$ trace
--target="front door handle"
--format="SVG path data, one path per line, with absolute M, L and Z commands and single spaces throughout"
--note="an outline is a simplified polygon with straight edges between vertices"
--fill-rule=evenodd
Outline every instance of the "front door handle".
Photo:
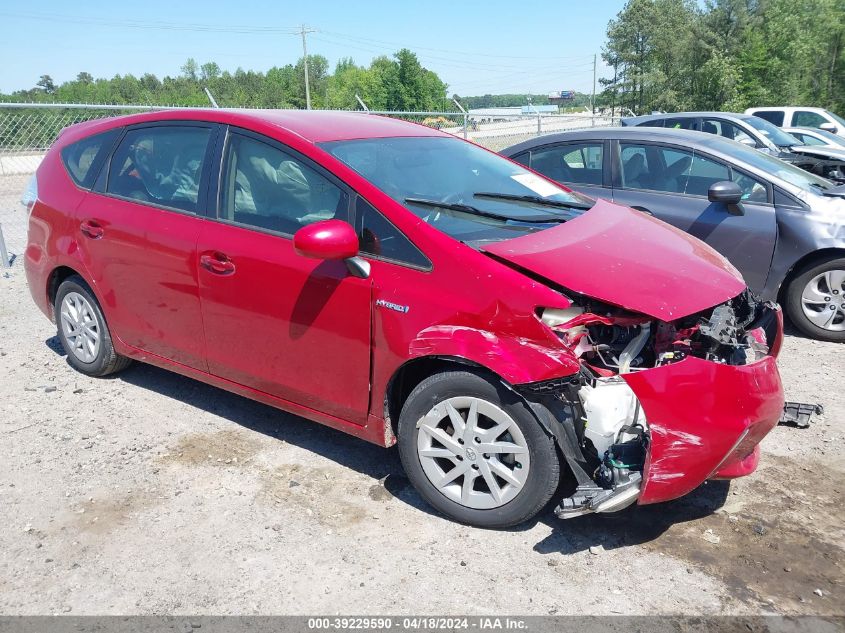
M 80 225 L 80 229 L 83 234 L 92 239 L 100 239 L 104 234 L 104 229 L 99 223 L 94 220 L 85 220 Z
M 633 209 L 641 212 L 647 215 L 653 216 L 654 214 L 648 209 L 644 207 L 640 206 L 632 206 Z
M 218 252 L 204 253 L 200 257 L 200 265 L 204 268 L 213 273 L 220 275 L 229 275 L 235 273 L 235 265 L 225 254 Z

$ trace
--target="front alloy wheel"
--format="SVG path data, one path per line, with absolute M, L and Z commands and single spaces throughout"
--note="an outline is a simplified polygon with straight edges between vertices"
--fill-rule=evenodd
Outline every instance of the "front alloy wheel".
M 806 285 L 802 293 L 802 308 L 806 318 L 820 328 L 834 332 L 840 332 L 845 331 L 845 270 L 829 270 L 812 278 Z
M 530 468 L 530 457 L 527 442 L 515 421 L 499 407 L 490 402 L 476 397 L 465 396 L 451 398 L 435 405 L 419 423 L 417 450 L 422 467 L 430 482 L 446 497 L 468 508 L 489 509 L 501 506 L 515 498 L 524 487 Z
M 554 440 L 543 428 L 527 402 L 492 377 L 469 371 L 445 371 L 425 379 L 409 395 L 402 409 L 398 429 L 400 455 L 408 477 L 421 496 L 439 511 L 457 521 L 488 528 L 508 527 L 525 521 L 532 517 L 550 500 L 560 481 L 560 464 Z
M 785 292 L 785 304 L 786 312 L 793 324 L 806 335 L 816 339 L 837 342 L 845 342 L 845 257 L 812 264 L 800 271 L 791 281 Z

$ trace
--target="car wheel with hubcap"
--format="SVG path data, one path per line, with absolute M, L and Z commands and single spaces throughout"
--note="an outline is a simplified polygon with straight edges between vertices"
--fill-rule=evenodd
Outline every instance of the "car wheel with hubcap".
M 845 259 L 835 259 L 813 265 L 805 269 L 791 281 L 786 294 L 786 309 L 792 323 L 805 334 L 816 339 L 837 342 L 845 342 Z
M 54 306 L 58 336 L 66 353 L 69 364 L 82 373 L 92 376 L 104 376 L 121 370 L 130 364 L 131 360 L 115 353 L 110 333 L 99 305 L 89 287 L 81 277 L 75 275 L 63 280 L 57 291 Z
M 402 461 L 409 478 L 421 495 L 440 512 L 458 521 L 483 527 L 506 527 L 523 522 L 534 516 L 550 499 L 559 484 L 560 464 L 554 441 L 541 426 L 525 401 L 500 383 L 496 383 L 479 374 L 466 371 L 450 371 L 433 375 L 418 385 L 405 402 L 399 422 L 399 448 Z

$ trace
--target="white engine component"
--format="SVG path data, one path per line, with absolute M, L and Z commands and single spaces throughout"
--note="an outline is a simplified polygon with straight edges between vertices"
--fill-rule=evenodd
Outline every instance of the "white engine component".
M 586 416 L 585 436 L 593 442 L 600 459 L 611 445 L 617 442 L 619 431 L 624 427 L 638 422 L 643 428 L 647 428 L 645 415 L 634 393 L 623 379 L 614 377 L 597 379 L 595 388 L 587 384 L 579 390 L 579 396 L 582 402 Z M 624 441 L 637 437 L 631 434 L 623 434 L 619 441 Z

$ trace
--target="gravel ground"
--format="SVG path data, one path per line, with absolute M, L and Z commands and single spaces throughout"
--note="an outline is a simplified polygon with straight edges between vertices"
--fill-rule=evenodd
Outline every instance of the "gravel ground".
M 680 501 L 562 522 L 548 510 L 531 524 L 509 531 L 487 531 L 454 524 L 430 512 L 403 476 L 396 450 L 384 450 L 304 420 L 166 371 L 138 364 L 112 379 L 91 379 L 74 372 L 64 360 L 52 325 L 33 307 L 20 262 L 0 278 L 0 614 L 304 614 L 308 613 L 433 614 L 843 614 L 843 506 L 845 502 L 845 463 L 841 449 L 845 424 L 845 373 L 841 346 L 788 336 L 781 364 L 788 399 L 823 403 L 827 411 L 806 430 L 779 426 L 764 442 L 761 468 L 752 476 L 732 483 L 710 482 Z

